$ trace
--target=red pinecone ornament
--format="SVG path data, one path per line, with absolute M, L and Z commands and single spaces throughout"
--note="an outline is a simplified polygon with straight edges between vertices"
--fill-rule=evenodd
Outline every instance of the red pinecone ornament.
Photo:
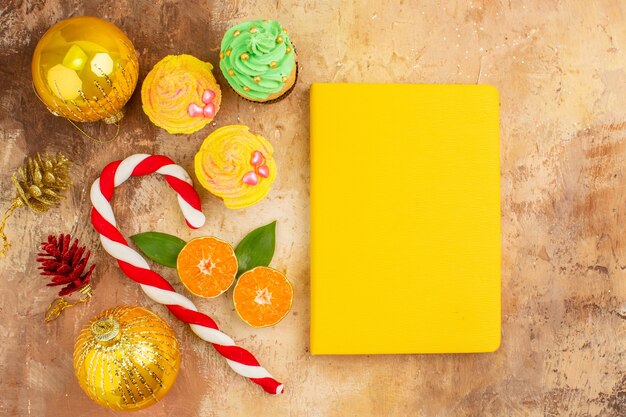
M 42 270 L 41 275 L 53 277 L 47 286 L 54 286 L 65 285 L 59 293 L 61 297 L 80 290 L 90 284 L 92 272 L 95 266 L 94 264 L 85 272 L 86 266 L 90 256 L 90 251 L 85 252 L 85 246 L 79 247 L 78 240 L 74 240 L 70 248 L 71 235 L 67 234 L 60 234 L 58 239 L 54 236 L 50 235 L 47 242 L 42 242 L 42 250 L 46 253 L 39 253 L 37 260 L 42 265 L 38 269 Z

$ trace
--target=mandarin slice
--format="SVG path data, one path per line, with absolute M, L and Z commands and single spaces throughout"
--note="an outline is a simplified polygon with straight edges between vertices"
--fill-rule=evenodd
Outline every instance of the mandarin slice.
M 233 284 L 238 268 L 238 263 L 233 249 L 228 243 L 214 237 L 200 237 L 192 240 L 186 244 L 179 254 L 177 260 L 177 270 L 181 281 L 190 292 L 201 297 L 210 298 L 218 296 L 227 290 Z
M 260 266 L 246 272 L 240 276 L 233 291 L 233 298 L 236 311 L 243 321 L 254 327 L 261 327 L 272 326 L 284 318 L 291 308 L 293 299 L 293 288 L 291 284 L 283 274 L 271 268 Z

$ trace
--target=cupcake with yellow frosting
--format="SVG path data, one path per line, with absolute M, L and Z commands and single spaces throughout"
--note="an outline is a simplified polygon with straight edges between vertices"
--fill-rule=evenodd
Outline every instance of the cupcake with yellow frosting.
M 257 20 L 239 24 L 229 29 L 225 34 L 221 43 L 220 58 L 220 69 L 231 87 L 241 96 L 248 100 L 256 102 L 273 102 L 283 98 L 294 88 L 297 77 L 297 59 L 294 47 L 287 32 L 278 22 L 271 20 Z
M 195 172 L 200 184 L 210 192 L 223 200 L 227 208 L 236 209 L 244 208 L 255 204 L 267 195 L 276 176 L 276 165 L 271 144 L 262 136 L 251 133 L 246 125 L 230 125 L 217 129 L 205 139 L 199 151 L 195 156 Z
M 219 109 L 221 101 L 221 90 L 212 73 L 212 65 L 190 55 L 168 55 L 153 67 L 144 80 L 141 91 L 143 110 L 153 123 L 173 134 L 188 134 L 198 131 L 212 121 Z

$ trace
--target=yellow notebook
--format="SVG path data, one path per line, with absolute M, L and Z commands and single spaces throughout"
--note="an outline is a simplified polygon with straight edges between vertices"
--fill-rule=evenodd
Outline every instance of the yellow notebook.
M 499 101 L 496 89 L 490 86 L 445 85 L 312 84 L 311 92 L 311 353 L 316 354 L 365 354 L 489 352 L 498 349 L 501 329 L 500 268 Z

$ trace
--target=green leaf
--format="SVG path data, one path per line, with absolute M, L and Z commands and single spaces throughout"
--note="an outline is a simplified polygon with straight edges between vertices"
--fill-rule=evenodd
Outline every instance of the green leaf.
M 275 233 L 276 221 L 254 230 L 244 237 L 242 241 L 236 247 L 235 252 L 238 263 L 238 268 L 237 277 L 249 270 L 258 266 L 268 266 L 272 260 L 275 248 Z
M 156 232 L 144 232 L 130 237 L 143 253 L 150 259 L 162 265 L 172 268 L 176 268 L 176 263 L 178 255 L 186 244 L 185 241 L 175 236 L 164 233 Z

